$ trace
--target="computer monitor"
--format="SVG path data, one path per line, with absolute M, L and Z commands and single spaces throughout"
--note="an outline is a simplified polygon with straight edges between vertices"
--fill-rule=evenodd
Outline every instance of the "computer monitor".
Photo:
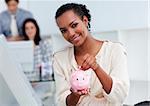
M 10 41 L 12 42 L 8 42 L 8 46 L 10 49 L 10 51 L 15 60 L 16 61 L 20 64 L 23 69 L 24 72 L 32 72 L 33 70 L 34 59 L 33 56 L 34 58 L 33 53 L 33 41 Z
M 19 63 L 15 61 L 14 57 L 11 53 L 11 49 L 9 47 L 8 43 L 3 35 L 0 35 L 0 105 L 7 106 L 13 106 L 11 105 L 18 106 L 42 106 L 42 102 L 38 97 L 32 87 L 27 78 L 22 70 L 22 68 Z
M 34 54 L 33 50 L 34 52 L 33 45 L 33 41 L 27 40 L 29 41 L 14 41 L 8 42 L 8 47 L 10 48 L 10 52 L 14 58 L 14 61 L 18 62 L 21 66 L 23 71 L 26 75 L 30 81 L 35 80 L 37 76 L 36 75 L 37 73 L 35 71 L 33 65 L 34 67 Z

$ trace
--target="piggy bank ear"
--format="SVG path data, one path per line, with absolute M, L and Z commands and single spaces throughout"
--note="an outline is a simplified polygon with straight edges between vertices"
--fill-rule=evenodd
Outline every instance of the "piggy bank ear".
M 76 77 L 77 79 L 78 73 L 76 71 L 72 73 L 70 78 L 71 80 L 75 80 Z
M 76 72 L 74 72 L 71 74 L 71 78 L 74 78 L 76 76 Z

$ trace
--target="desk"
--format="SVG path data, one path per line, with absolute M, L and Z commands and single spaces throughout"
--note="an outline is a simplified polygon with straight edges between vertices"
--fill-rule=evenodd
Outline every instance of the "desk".
M 42 101 L 44 105 L 45 106 L 49 106 L 49 104 L 54 104 L 54 100 L 55 88 L 55 83 L 54 76 L 53 72 L 51 75 L 46 76 L 42 76 L 42 75 L 41 71 L 37 72 L 38 71 L 34 71 L 30 72 L 25 72 L 25 73 L 29 80 L 34 90 L 38 96 Z
M 32 86 L 34 90 L 38 96 L 42 101 L 44 105 L 45 106 L 49 106 L 51 104 L 53 106 L 54 106 L 54 99 L 55 89 L 55 85 L 54 74 L 51 75 L 46 77 L 42 77 L 42 75 L 41 71 L 38 73 L 33 73 L 35 72 L 31 73 L 25 73 L 29 75 L 28 77 L 30 77 L 29 80 L 32 85 Z M 31 74 L 33 75 L 30 75 Z
M 32 83 L 34 84 L 33 90 L 34 89 L 37 94 L 42 101 L 44 105 L 45 106 L 51 106 L 49 105 L 54 106 L 54 102 L 55 88 L 55 82 L 53 81 L 49 81 L 45 82 L 47 81 L 43 81 L 41 82 L 36 82 Z
M 35 71 L 29 72 L 24 72 L 27 77 L 31 83 L 45 82 L 54 81 L 55 81 L 54 77 L 54 73 L 50 74 L 48 73 L 47 75 L 43 76 L 42 75 L 41 69 L 39 72 Z
M 43 78 L 41 74 L 42 73 L 40 73 L 38 78 L 31 80 L 29 81 L 32 83 L 45 82 L 55 81 L 54 76 L 54 74 L 53 74 L 48 78 Z

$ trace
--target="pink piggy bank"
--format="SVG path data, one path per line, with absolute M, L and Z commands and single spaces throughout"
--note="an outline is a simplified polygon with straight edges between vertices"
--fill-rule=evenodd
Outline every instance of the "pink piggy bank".
M 71 82 L 71 88 L 76 92 L 79 90 L 87 89 L 88 91 L 88 89 L 90 85 L 89 86 L 90 82 L 89 84 L 90 77 L 89 76 L 85 74 L 85 71 L 79 70 L 75 71 L 71 74 L 70 84 Z

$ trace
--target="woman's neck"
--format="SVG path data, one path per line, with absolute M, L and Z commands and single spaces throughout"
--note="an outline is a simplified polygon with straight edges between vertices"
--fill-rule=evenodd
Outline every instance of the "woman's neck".
M 97 40 L 90 36 L 89 35 L 86 39 L 86 40 L 83 45 L 79 46 L 80 47 L 75 47 L 75 55 L 77 56 L 86 55 L 84 54 L 88 53 L 92 55 L 96 55 L 99 50 L 100 50 L 102 43 L 102 42 Z

